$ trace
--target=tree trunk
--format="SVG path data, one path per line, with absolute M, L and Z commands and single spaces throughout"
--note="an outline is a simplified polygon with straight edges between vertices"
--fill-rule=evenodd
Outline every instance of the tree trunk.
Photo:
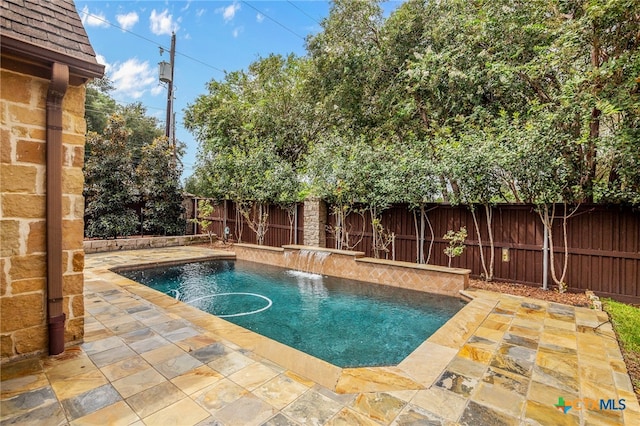
M 416 235 L 416 263 L 422 263 L 421 260 L 420 248 L 422 243 L 418 226 L 418 223 L 416 210 L 413 210 L 414 223 Z
M 480 255 L 481 265 L 483 269 L 484 275 L 485 280 L 488 281 L 488 273 L 485 260 L 482 243 L 482 239 L 480 231 L 476 213 L 475 208 L 472 204 L 470 207 L 476 233 L 478 239 L 478 243 Z
M 487 220 L 487 228 L 489 237 L 490 247 L 491 253 L 490 251 L 489 270 L 489 274 L 488 281 L 492 281 L 494 273 L 495 253 L 494 237 L 493 236 L 492 223 L 493 211 L 491 207 L 487 204 L 485 204 L 485 209 Z

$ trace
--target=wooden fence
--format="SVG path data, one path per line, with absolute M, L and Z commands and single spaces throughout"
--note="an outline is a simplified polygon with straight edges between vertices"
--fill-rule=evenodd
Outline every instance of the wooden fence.
M 569 255 L 566 281 L 571 291 L 593 290 L 600 295 L 640 305 L 640 211 L 629 207 L 617 206 L 583 205 L 567 222 L 568 246 Z M 493 207 L 493 228 L 495 250 L 494 279 L 537 286 L 542 284 L 543 255 L 543 226 L 533 206 L 508 204 Z M 468 232 L 465 251 L 462 256 L 453 259 L 452 266 L 471 269 L 474 276 L 482 275 L 478 242 L 472 216 L 467 206 L 428 205 L 428 217 L 433 229 L 433 244 L 429 264 L 447 265 L 448 258 L 443 251 L 448 244 L 442 237 L 449 230 L 457 230 L 464 225 Z M 397 205 L 383 212 L 382 224 L 387 231 L 395 233 L 395 260 L 413 262 L 417 261 L 416 230 L 413 212 L 404 205 Z M 304 228 L 302 203 L 298 207 L 294 237 L 290 238 L 290 225 L 287 212 L 274 205 L 269 208 L 269 229 L 265 237 L 265 245 L 278 246 L 292 243 L 302 244 Z M 350 249 L 366 252 L 366 256 L 373 256 L 371 218 L 366 214 L 349 214 L 346 224 L 352 242 L 360 241 Z M 232 239 L 237 240 L 238 230 L 235 206 L 230 202 L 217 204 L 213 217 L 212 229 L 219 236 L 223 235 L 224 227 L 229 227 Z M 564 255 L 562 240 L 562 220 L 556 219 L 553 229 L 555 268 L 560 274 Z M 485 257 L 488 261 L 490 253 L 484 208 L 478 208 L 477 213 Z M 243 242 L 256 243 L 255 235 L 244 222 L 240 236 Z M 326 233 L 327 247 L 334 247 L 335 240 L 331 230 L 334 218 L 329 214 Z M 428 226 L 425 235 L 425 253 L 429 248 L 431 234 Z M 558 206 L 557 214 L 562 214 L 562 206 Z M 554 284 L 549 273 L 549 285 Z
M 640 303 L 640 212 L 627 207 L 583 206 L 567 221 L 568 249 L 569 254 L 566 281 L 571 291 L 582 291 L 590 289 L 602 295 L 633 303 Z M 498 280 L 540 286 L 543 279 L 543 229 L 542 222 L 532 206 L 520 205 L 499 205 L 494 207 L 492 224 L 495 256 L 494 278 Z M 461 257 L 453 259 L 452 266 L 471 269 L 473 275 L 480 276 L 483 270 L 480 259 L 478 241 L 470 209 L 464 206 L 430 205 L 428 214 L 435 236 L 429 264 L 447 265 L 449 259 L 443 252 L 449 243 L 442 238 L 448 230 L 458 230 L 464 225 L 468 232 L 465 251 Z M 383 213 L 382 222 L 385 229 L 395 233 L 395 260 L 417 261 L 416 231 L 413 213 L 403 205 L 393 207 Z M 351 214 L 347 220 L 347 226 L 350 230 L 352 241 L 362 240 L 351 249 L 363 251 L 369 256 L 373 255 L 370 217 Z M 564 258 L 562 219 L 555 219 L 553 229 L 555 267 L 560 275 Z M 484 210 L 481 206 L 477 211 L 485 259 L 489 260 L 490 250 Z M 327 232 L 327 246 L 333 247 L 335 240 L 331 232 Z M 425 250 L 428 250 L 431 234 L 427 226 Z M 563 214 L 562 206 L 558 206 L 556 214 Z M 329 217 L 329 227 L 333 225 L 333 217 Z M 549 273 L 549 285 L 553 283 Z
M 303 204 L 298 204 L 297 209 L 292 218 L 292 222 L 290 222 L 289 215 L 286 210 L 274 205 L 268 206 L 268 230 L 265 235 L 264 244 L 269 246 L 278 247 L 289 244 L 302 244 L 303 239 L 304 223 Z M 246 221 L 239 213 L 234 203 L 230 201 L 225 202 L 223 201 L 215 205 L 213 215 L 209 218 L 212 222 L 210 229 L 221 238 L 224 234 L 225 227 L 229 228 L 229 237 L 232 241 L 257 244 L 256 235 L 250 228 Z M 197 208 L 193 208 L 193 214 L 197 215 Z M 197 205 L 197 200 L 194 200 L 194 206 Z M 195 232 L 203 232 L 199 228 Z

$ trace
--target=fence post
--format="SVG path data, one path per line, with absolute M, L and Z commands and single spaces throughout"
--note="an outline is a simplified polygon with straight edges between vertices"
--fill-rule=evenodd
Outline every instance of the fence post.
M 327 210 L 326 203 L 321 199 L 313 197 L 314 198 L 309 198 L 304 201 L 303 244 L 307 246 L 322 247 L 326 247 L 326 236 Z

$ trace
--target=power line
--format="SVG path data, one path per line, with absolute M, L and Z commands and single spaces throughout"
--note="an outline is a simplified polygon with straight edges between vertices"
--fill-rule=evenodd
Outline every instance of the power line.
M 167 51 L 171 50 L 153 40 L 129 30 L 112 23 L 109 21 L 89 12 L 81 11 L 80 13 L 86 16 L 90 16 L 113 27 L 121 30 L 135 36 Z M 209 64 L 198 59 L 177 51 L 176 50 L 176 54 L 191 60 L 205 66 L 213 69 L 224 74 L 227 74 L 224 70 Z
M 288 0 L 287 0 L 287 4 L 288 3 L 292 6 L 298 10 L 303 14 L 318 24 L 321 25 L 321 23 L 312 16 L 307 13 L 302 9 L 296 5 L 292 2 Z
M 287 31 L 304 41 L 306 40 L 305 38 L 283 24 L 271 17 L 266 14 L 252 5 L 246 1 L 243 0 L 242 2 L 251 8 L 278 25 L 283 28 Z

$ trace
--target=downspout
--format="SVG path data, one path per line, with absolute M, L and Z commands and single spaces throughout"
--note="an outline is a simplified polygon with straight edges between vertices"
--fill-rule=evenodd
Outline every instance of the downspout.
M 64 352 L 64 341 L 65 315 L 63 311 L 62 229 L 63 225 L 62 216 L 62 102 L 67 90 L 69 82 L 69 66 L 53 62 L 51 82 L 48 89 L 46 105 L 46 173 L 47 243 L 47 319 L 49 335 L 49 355 L 56 355 Z

